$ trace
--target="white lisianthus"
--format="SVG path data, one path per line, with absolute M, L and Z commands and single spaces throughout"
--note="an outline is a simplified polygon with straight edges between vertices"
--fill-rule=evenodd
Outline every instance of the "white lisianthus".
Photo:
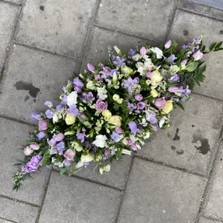
M 130 150 L 124 149 L 122 150 L 122 154 L 129 155 L 133 154 L 132 153 Z
M 99 99 L 104 100 L 107 98 L 107 89 L 106 91 L 105 87 L 97 87 L 97 92 Z
M 84 165 L 84 163 L 80 161 L 76 164 L 75 168 L 76 166 L 77 169 L 83 167 Z
M 149 49 L 151 50 L 151 51 L 156 54 L 157 59 L 161 59 L 163 56 L 163 51 L 157 47 L 153 47 Z
M 77 104 L 77 93 L 74 91 L 70 93 L 67 97 L 67 105 L 70 106 L 74 104 Z
M 53 123 L 57 123 L 59 120 L 58 114 L 55 112 L 53 115 Z
M 159 127 L 162 128 L 166 121 L 167 120 L 169 119 L 165 116 L 161 118 L 159 122 Z
M 97 134 L 95 141 L 93 141 L 93 144 L 98 147 L 101 148 L 105 148 L 103 147 L 107 146 L 107 141 L 106 143 L 107 137 L 104 135 L 100 135 L 102 134 L 98 135 Z
M 140 54 L 136 54 L 131 58 L 135 61 L 139 61 L 142 57 Z

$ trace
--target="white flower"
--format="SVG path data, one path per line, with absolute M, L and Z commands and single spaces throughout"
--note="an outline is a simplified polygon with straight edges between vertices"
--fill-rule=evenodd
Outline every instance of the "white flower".
M 76 166 L 77 169 L 83 167 L 84 165 L 84 163 L 80 161 L 76 164 L 75 168 Z
M 70 106 L 77 103 L 77 93 L 74 91 L 70 93 L 67 97 L 67 105 Z
M 58 114 L 55 112 L 53 115 L 53 123 L 57 123 L 59 120 Z
M 81 157 L 81 161 L 82 163 L 86 163 L 90 162 L 94 160 L 94 156 L 93 155 L 89 153 L 90 154 L 84 155 L 82 153 Z
M 105 87 L 97 87 L 97 92 L 99 99 L 104 100 L 107 98 L 107 89 L 106 91 Z
M 131 155 L 132 152 L 130 150 L 124 149 L 122 150 L 122 154 L 129 155 Z
M 161 50 L 157 47 L 153 47 L 149 49 L 151 50 L 151 51 L 156 54 L 157 59 L 161 59 L 163 57 L 163 53 L 162 50 Z
M 92 81 L 88 81 L 87 85 L 86 83 L 86 88 L 91 89 L 89 90 L 94 90 L 96 88 L 94 82 Z
M 102 134 L 96 136 L 96 140 L 94 141 L 93 142 L 94 145 L 98 147 L 103 148 L 106 146 L 107 146 L 106 139 L 107 141 L 107 137 L 104 135 L 100 135 Z
M 139 54 L 134 55 L 132 58 L 134 61 L 138 61 L 143 57 Z
M 146 59 L 144 63 L 140 62 L 137 62 L 136 67 L 139 69 L 137 70 L 140 74 L 141 75 L 145 74 L 148 70 L 151 70 L 155 68 L 155 66 L 152 62 L 151 59 L 147 58 L 149 59 Z
M 166 121 L 167 120 L 169 119 L 165 116 L 164 117 L 163 116 L 159 122 L 159 127 L 162 128 Z

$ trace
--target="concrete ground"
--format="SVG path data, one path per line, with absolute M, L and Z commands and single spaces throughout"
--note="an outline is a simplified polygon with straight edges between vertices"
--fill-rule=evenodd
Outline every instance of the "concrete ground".
M 220 0 L 203 0 L 206 5 L 202 5 L 202 0 L 96 0 L 16 0 L 0 0 L 0 158 L 0 223 L 110 223 L 223 223 L 223 147 L 222 140 L 223 106 L 223 52 L 207 55 L 207 78 L 203 85 L 195 90 L 192 101 L 186 103 L 185 111 L 177 108 L 172 114 L 172 128 L 161 131 L 134 157 L 124 157 L 122 161 L 112 164 L 112 171 L 101 176 L 97 173 L 93 172 L 93 168 L 83 170 L 73 177 L 60 177 L 56 172 L 44 169 L 26 182 L 19 192 L 12 191 L 11 177 L 17 169 L 12 164 L 24 156 L 19 148 L 23 146 L 28 138 L 28 133 L 34 128 L 29 116 L 32 112 L 44 110 L 43 104 L 45 100 L 56 100 L 62 87 L 74 72 L 79 72 L 87 62 L 106 61 L 106 48 L 115 44 L 124 50 L 148 42 L 155 44 L 163 43 L 171 37 L 183 43 L 203 33 L 205 43 L 223 40 L 223 8 Z M 217 8 L 211 7 L 213 2 Z

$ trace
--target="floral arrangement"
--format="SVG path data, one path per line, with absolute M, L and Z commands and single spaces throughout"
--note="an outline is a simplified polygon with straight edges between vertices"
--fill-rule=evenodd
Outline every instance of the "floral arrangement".
M 204 79 L 205 66 L 201 60 L 204 54 L 213 51 L 222 50 L 222 42 L 211 44 L 209 51 L 205 51 L 205 47 L 202 43 L 201 37 L 179 47 L 175 41 L 168 40 L 162 48 L 146 46 L 135 50 L 131 49 L 125 54 L 118 47 L 114 47 L 115 53 L 110 52 L 110 59 L 107 65 L 99 64 L 95 66 L 87 63 L 87 69 L 81 74 L 77 75 L 63 87 L 63 91 L 60 97 L 60 103 L 55 107 L 51 101 L 46 101 L 47 110 L 40 114 L 33 114 L 32 118 L 38 122 L 38 128 L 33 132 L 27 145 L 24 149 L 25 163 L 19 163 L 19 170 L 13 178 L 14 189 L 18 189 L 25 178 L 38 170 L 41 166 L 52 165 L 59 170 L 61 174 L 70 175 L 82 167 L 86 167 L 92 162 L 96 162 L 101 174 L 105 171 L 110 171 L 110 165 L 107 161 L 119 160 L 122 155 L 130 155 L 141 148 L 145 141 L 153 133 L 159 129 L 164 129 L 170 126 L 170 113 L 174 107 L 179 106 L 183 108 L 182 103 L 189 99 L 192 90 L 195 84 L 200 84 Z

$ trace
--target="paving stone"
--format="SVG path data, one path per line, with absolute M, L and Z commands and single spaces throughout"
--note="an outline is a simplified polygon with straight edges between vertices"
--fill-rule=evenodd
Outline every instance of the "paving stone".
M 1 70 L 6 54 L 7 48 L 14 28 L 17 12 L 18 14 L 18 8 L 14 6 L 10 5 L 6 3 L 0 2 L 0 53 L 0 70 Z
M 1 197 L 0 198 L 0 208 L 1 212 L 0 213 L 0 217 L 5 218 L 10 220 L 15 221 L 18 223 L 34 223 L 37 216 L 38 210 L 39 209 L 31 206 L 11 200 Z
M 204 214 L 215 218 L 219 218 L 223 219 L 223 186 L 222 188 L 223 182 L 223 146 L 221 146 L 220 151 L 217 157 L 217 159 L 215 163 L 216 166 L 215 166 L 213 174 L 213 178 L 211 181 L 209 191 L 207 196 L 207 200 L 206 204 L 204 208 Z
M 85 168 L 78 172 L 77 173 L 78 176 L 93 180 L 99 182 L 112 186 L 117 188 L 124 189 L 125 183 L 127 179 L 130 166 L 132 157 L 128 156 L 123 156 L 121 160 L 117 161 L 113 161 L 110 165 L 111 165 L 111 170 L 110 172 L 106 172 L 101 175 L 98 170 L 98 168 L 95 168 L 95 164 L 90 167 Z
M 109 57 L 108 54 L 108 48 L 113 48 L 113 46 L 117 46 L 122 50 L 127 51 L 131 48 L 135 48 L 149 42 L 149 39 L 148 41 L 138 38 L 129 36 L 115 31 L 111 31 L 95 27 L 93 32 L 91 41 L 89 45 L 89 48 L 87 52 L 87 57 L 85 61 L 85 64 L 89 62 L 92 63 L 96 63 L 100 62 L 104 63 L 108 62 Z
M 120 201 L 120 197 L 121 193 L 115 190 L 105 187 L 101 186 L 81 180 L 70 177 L 62 176 L 61 178 L 57 173 L 53 173 L 47 193 L 44 205 L 42 210 L 40 219 L 39 223 L 65 223 L 69 222 L 71 223 L 75 222 L 82 223 L 100 223 L 104 222 L 109 223 L 114 221 Z
M 197 4 L 196 0 L 181 0 L 179 3 L 178 7 L 183 9 L 186 10 L 199 14 L 211 17 L 216 19 L 223 20 L 223 11 L 217 8 L 209 7 L 211 6 L 201 4 Z
M 97 23 L 127 32 L 136 34 L 140 36 L 143 36 L 152 40 L 164 40 L 168 30 L 168 26 L 172 19 L 175 7 L 176 1 L 170 0 L 159 0 L 155 1 L 151 0 L 141 0 L 135 1 L 131 0 L 123 1 L 102 0 L 98 13 L 97 19 Z
M 213 220 L 208 219 L 201 217 L 199 221 L 199 223 L 221 223 L 221 222 Z
M 5 115 L 27 121 L 31 121 L 31 114 L 35 111 L 43 111 L 47 108 L 43 105 L 46 100 L 58 101 L 59 96 L 62 92 L 62 86 L 67 83 L 67 80 L 73 76 L 74 71 L 77 71 L 78 67 L 76 62 L 70 59 L 53 55 L 39 51 L 37 51 L 16 45 L 9 61 L 8 70 L 5 75 L 5 79 L 3 82 L 2 94 L 0 94 L 0 113 Z
M 96 0 L 89 1 L 87 0 L 80 1 L 72 0 L 65 0 L 61 1 L 51 0 L 37 0 L 33 1 L 27 1 L 23 9 L 23 15 L 19 27 L 19 31 L 16 40 L 19 42 L 62 54 L 67 55 L 73 57 L 81 57 L 83 52 L 83 48 L 88 28 L 96 7 Z
M 140 150 L 138 154 L 144 157 L 169 164 L 173 166 L 179 167 L 202 174 L 207 174 L 208 170 L 208 164 L 212 153 L 215 149 L 215 143 L 218 138 L 222 123 L 223 103 L 197 95 L 192 95 L 192 100 L 185 103 L 185 110 L 178 108 L 171 113 L 171 128 L 164 130 L 160 130 L 152 137 L 151 141 L 146 144 L 142 150 Z
M 1 172 L 0 177 L 0 194 L 11 197 L 21 200 L 39 205 L 41 204 L 42 199 L 44 191 L 44 186 L 45 186 L 49 171 L 46 170 L 46 169 L 33 175 L 33 178 L 27 179 L 21 188 L 18 192 L 12 190 L 12 177 L 17 170 L 17 166 L 12 165 L 24 159 L 23 151 L 20 150 L 28 139 L 29 133 L 32 129 L 32 128 L 26 125 L 18 123 L 4 119 L 0 119 L 0 143 L 1 141 L 0 148 L 0 156 L 4 158 L 2 160 L 0 163 L 0 168 Z M 0 215 L 1 217 L 1 210 Z
M 11 221 L 3 220 L 5 219 L 0 219 L 0 223 L 13 223 Z
M 22 4 L 24 0 L 6 0 L 9 2 L 17 4 Z
M 167 222 L 176 223 L 183 222 L 181 223 L 194 222 L 198 211 L 202 195 L 205 185 L 205 179 L 197 176 L 166 167 L 142 160 L 135 158 L 126 191 L 118 222 L 121 223 L 129 222 L 140 223 L 162 223 Z
M 213 42 L 218 42 L 222 40 L 223 22 L 217 21 L 210 18 L 203 17 L 199 15 L 189 14 L 191 13 L 184 12 L 177 10 L 175 18 L 173 22 L 173 25 L 170 33 L 169 38 L 177 40 L 181 42 L 186 42 L 190 41 L 197 36 L 204 35 L 204 43 L 208 45 Z M 223 60 L 223 51 L 218 52 L 209 54 L 205 58 L 207 66 L 206 75 L 206 80 L 202 83 L 201 87 L 195 87 L 197 92 L 222 99 L 223 99 L 223 84 L 220 80 L 222 79 L 222 65 L 221 61 Z

